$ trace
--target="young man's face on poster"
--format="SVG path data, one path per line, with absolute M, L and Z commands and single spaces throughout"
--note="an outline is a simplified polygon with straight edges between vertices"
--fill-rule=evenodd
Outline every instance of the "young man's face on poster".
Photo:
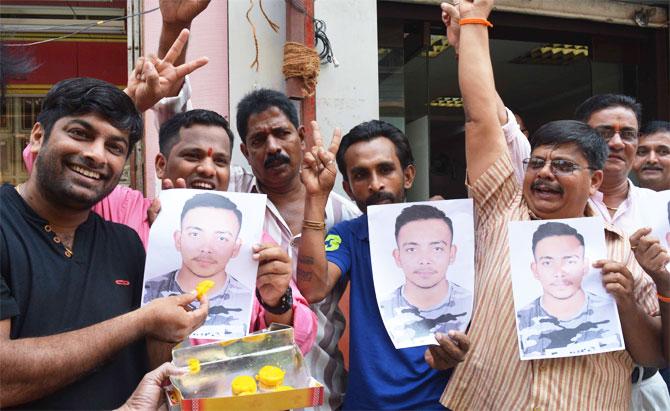
M 589 269 L 588 262 L 584 258 L 584 248 L 576 237 L 571 235 L 559 235 L 544 238 L 537 243 L 531 268 L 535 278 L 540 282 L 545 293 L 558 300 L 567 300 L 582 290 L 582 281 Z
M 182 269 L 195 276 L 206 279 L 224 271 L 230 259 L 238 256 L 241 244 L 241 240 L 237 238 L 240 230 L 240 224 L 234 212 L 227 209 L 208 207 L 197 207 L 187 212 L 181 222 L 181 229 L 174 233 L 175 246 L 182 256 Z
M 445 280 L 448 267 L 455 261 L 457 248 L 452 243 L 452 233 L 446 222 L 440 219 L 423 219 L 409 222 L 401 227 L 396 240 L 398 248 L 392 252 L 397 266 L 403 270 L 407 283 L 423 289 L 430 289 Z

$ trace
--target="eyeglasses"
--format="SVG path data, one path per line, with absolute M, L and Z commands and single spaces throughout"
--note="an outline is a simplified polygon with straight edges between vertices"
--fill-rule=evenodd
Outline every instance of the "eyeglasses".
M 583 169 L 587 169 L 594 170 L 594 168 L 581 166 L 569 160 L 559 159 L 550 160 L 550 168 L 552 173 L 557 176 L 565 176 L 573 174 L 573 172 Z M 547 162 L 544 158 L 536 157 L 531 157 L 523 160 L 524 168 L 536 171 L 541 170 Z
M 627 143 L 633 143 L 637 141 L 639 134 L 638 130 L 630 129 L 624 129 L 622 130 L 617 127 L 603 126 L 599 126 L 595 128 L 597 133 L 607 141 L 608 141 L 617 133 L 619 133 L 621 140 Z

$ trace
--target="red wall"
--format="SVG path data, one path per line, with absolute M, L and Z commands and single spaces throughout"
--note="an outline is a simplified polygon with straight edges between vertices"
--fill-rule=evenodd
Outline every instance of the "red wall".
M 53 41 L 38 45 L 23 47 L 11 47 L 9 52 L 18 53 L 25 53 L 31 56 L 38 67 L 30 74 L 26 78 L 9 80 L 10 84 L 52 85 L 63 79 L 73 77 L 95 77 L 117 85 L 125 85 L 127 81 L 127 44 L 123 39 L 119 40 L 117 35 L 113 40 L 102 34 L 94 34 L 89 38 L 73 38 L 63 41 Z M 42 1 L 20 0 L 2 0 L 2 5 L 44 6 L 78 6 L 126 9 L 126 0 L 117 0 L 107 3 L 79 1 Z M 46 39 L 41 36 L 33 40 L 15 40 L 10 37 L 4 41 L 11 44 L 25 44 Z M 60 36 L 66 33 L 49 33 L 46 38 Z M 16 38 L 21 39 L 22 33 L 16 33 Z M 35 7 L 35 12 L 39 13 L 39 7 Z
M 127 84 L 127 47 L 125 43 L 84 42 L 64 42 L 56 41 L 23 49 L 30 53 L 38 67 L 24 79 L 18 79 L 10 81 L 11 84 L 54 84 L 63 79 L 73 77 L 95 77 L 117 85 Z

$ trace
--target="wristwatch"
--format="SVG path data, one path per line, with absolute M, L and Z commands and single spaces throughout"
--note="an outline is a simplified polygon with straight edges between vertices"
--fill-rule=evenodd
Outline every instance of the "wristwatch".
M 264 302 L 257 287 L 256 290 L 256 296 L 259 302 L 264 309 L 273 314 L 280 315 L 285 313 L 292 308 L 293 304 L 292 291 L 291 287 L 289 286 L 282 297 L 280 299 L 278 305 L 273 307 L 268 305 Z

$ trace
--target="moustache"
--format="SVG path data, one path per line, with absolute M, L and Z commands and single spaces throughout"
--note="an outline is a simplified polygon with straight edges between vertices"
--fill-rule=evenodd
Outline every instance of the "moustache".
M 269 168 L 271 167 L 290 163 L 290 159 L 286 154 L 279 152 L 281 153 L 277 153 L 269 155 L 264 162 L 264 168 Z
M 388 200 L 394 203 L 398 201 L 392 193 L 383 191 L 376 192 L 366 199 L 365 206 L 375 205 L 380 203 L 386 200 Z
M 654 170 L 663 171 L 663 167 L 659 166 L 660 165 L 644 164 L 646 165 L 642 166 L 642 170 Z
M 557 184 L 553 184 L 552 182 L 542 179 L 536 179 L 531 185 L 531 190 L 535 190 L 543 188 L 544 189 L 557 192 L 557 193 L 562 194 L 563 190 L 561 186 Z

